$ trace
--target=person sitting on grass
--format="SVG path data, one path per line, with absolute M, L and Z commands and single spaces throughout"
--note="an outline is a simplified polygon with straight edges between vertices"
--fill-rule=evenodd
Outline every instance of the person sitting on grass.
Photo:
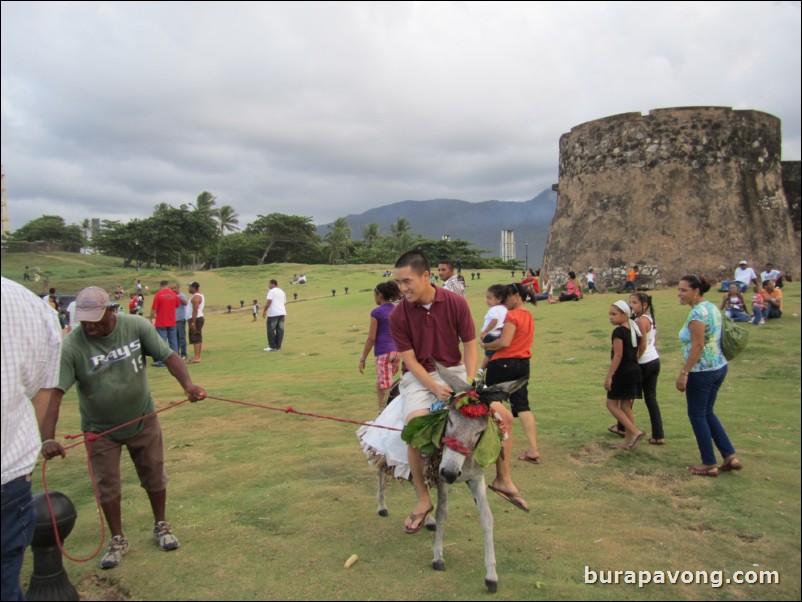
M 575 272 L 571 271 L 567 274 L 569 278 L 566 284 L 565 292 L 559 296 L 559 302 L 572 301 L 578 301 L 582 296 L 581 286 L 577 280 Z
M 729 286 L 729 292 L 724 295 L 719 309 L 724 312 L 727 316 L 735 322 L 748 322 L 751 318 L 746 309 L 746 305 L 743 295 L 737 283 L 731 283 Z

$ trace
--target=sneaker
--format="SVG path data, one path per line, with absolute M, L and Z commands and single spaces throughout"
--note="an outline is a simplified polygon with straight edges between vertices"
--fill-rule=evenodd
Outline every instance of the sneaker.
M 129 542 L 124 536 L 118 535 L 113 537 L 108 547 L 107 553 L 103 557 L 100 564 L 102 569 L 109 569 L 116 568 L 121 564 L 123 556 L 129 552 Z
M 761 319 L 760 321 L 760 325 L 764 325 L 766 324 L 766 320 L 765 319 Z
M 263 349 L 263 351 L 268 352 L 273 351 L 273 349 L 272 348 L 268 346 Z
M 173 535 L 170 524 L 165 521 L 161 521 L 156 523 L 153 530 L 154 534 L 154 538 L 158 544 L 159 548 L 163 551 L 169 551 L 174 550 L 180 547 L 180 541 Z

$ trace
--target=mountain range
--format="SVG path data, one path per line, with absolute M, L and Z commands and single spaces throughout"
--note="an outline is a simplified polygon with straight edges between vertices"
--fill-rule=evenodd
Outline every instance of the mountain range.
M 528 201 L 501 201 L 493 200 L 475 203 L 453 199 L 440 199 L 421 201 L 406 200 L 371 209 L 360 214 L 352 214 L 345 216 L 355 239 L 362 239 L 362 227 L 373 222 L 379 224 L 382 234 L 388 235 L 392 224 L 401 216 L 410 221 L 412 233 L 421 235 L 425 238 L 439 240 L 446 234 L 452 239 L 460 239 L 470 242 L 489 256 L 500 256 L 501 230 L 514 230 L 516 259 L 523 260 L 528 256 L 529 266 L 539 266 L 542 259 L 547 237 L 556 208 L 557 192 L 547 189 Z M 318 234 L 323 236 L 330 231 L 331 224 L 318 225 Z

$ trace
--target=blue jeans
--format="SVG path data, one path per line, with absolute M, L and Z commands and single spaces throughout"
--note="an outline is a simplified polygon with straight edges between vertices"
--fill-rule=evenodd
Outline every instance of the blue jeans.
M 187 357 L 187 345 L 186 324 L 186 320 L 178 320 L 176 323 L 176 331 L 177 353 L 182 357 Z
M 761 320 L 767 320 L 769 316 L 769 311 L 767 307 L 762 309 L 754 305 L 752 307 L 754 316 L 752 320 L 752 324 L 758 325 Z
M 177 337 L 176 330 L 176 326 L 171 326 L 173 327 L 156 328 L 157 332 L 161 338 L 168 342 L 170 349 L 178 353 Z
M 280 350 L 284 336 L 284 325 L 285 317 L 284 315 L 267 317 L 267 330 L 268 346 L 275 350 Z
M 702 463 L 709 466 L 717 465 L 713 442 L 724 459 L 736 452 L 723 427 L 714 413 L 714 406 L 718 392 L 727 374 L 728 366 L 726 365 L 717 370 L 698 372 L 689 372 L 686 389 L 687 411 L 701 455 Z
M 735 322 L 747 322 L 752 319 L 749 314 L 743 311 L 736 308 L 733 308 L 726 310 L 727 316 Z
M 2 486 L 2 529 L 1 536 L 2 558 L 2 600 L 25 600 L 20 583 L 20 573 L 23 563 L 25 550 L 30 544 L 33 538 L 35 526 L 35 512 L 32 495 L 31 483 L 28 477 L 20 477 Z

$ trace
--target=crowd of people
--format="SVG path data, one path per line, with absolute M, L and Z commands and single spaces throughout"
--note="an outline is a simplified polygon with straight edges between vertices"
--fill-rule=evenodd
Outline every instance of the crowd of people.
M 44 303 L 30 303 L 31 292 L 3 278 L 3 374 L 3 599 L 16 599 L 21 555 L 30 539 L 30 531 L 6 525 L 7 494 L 23 507 L 30 496 L 30 473 L 39 451 L 47 459 L 66 454 L 61 444 L 54 440 L 63 393 L 76 386 L 84 432 L 102 433 L 133 420 L 132 425 L 98 438 L 89 449 L 90 462 L 98 480 L 101 506 L 113 537 L 100 565 L 105 569 L 119 566 L 130 545 L 123 530 L 119 463 L 123 446 L 127 446 L 154 513 L 154 539 L 162 551 L 174 550 L 180 545 L 166 517 L 166 485 L 161 430 L 155 417 L 136 421 L 155 409 L 145 374 L 148 355 L 156 367 L 166 367 L 192 402 L 206 397 L 205 389 L 193 383 L 185 363 L 201 363 L 205 299 L 198 282 L 191 282 L 186 296 L 178 282 L 163 281 L 153 298 L 149 320 L 142 319 L 144 301 L 142 281 L 137 281 L 126 316 L 119 302 L 125 294 L 121 283 L 114 292 L 114 302 L 105 290 L 90 286 L 80 292 L 68 312 L 76 328 L 62 340 L 55 310 L 60 310 L 54 289 Z M 527 303 L 578 301 L 583 293 L 574 272 L 558 297 L 547 275 L 530 269 L 519 283 L 490 285 L 484 294 L 488 308 L 478 337 L 465 296 L 466 283 L 449 259 L 439 261 L 436 275 L 425 256 L 415 251 L 402 254 L 391 273 L 394 279 L 376 284 L 367 338 L 357 368 L 364 374 L 369 353 L 375 355 L 377 407 L 382 411 L 399 370 L 401 414 L 405 423 L 431 411 L 433 401 L 448 401 L 454 391 L 435 370 L 434 361 L 464 381 L 488 386 L 530 377 L 535 324 Z M 678 300 L 690 310 L 679 335 L 684 361 L 674 386 L 686 395 L 689 418 L 702 461 L 687 468 L 691 475 L 711 477 L 744 467 L 713 408 L 729 367 L 720 347 L 723 317 L 760 324 L 783 315 L 782 274 L 769 264 L 759 277 L 741 261 L 719 307 L 704 298 L 711 286 L 701 275 L 685 275 L 678 284 Z M 656 393 L 660 367 L 654 304 L 650 295 L 633 289 L 628 299 L 611 304 L 608 314 L 612 325 L 610 366 L 604 382 L 607 408 L 616 420 L 607 430 L 624 439 L 623 449 L 634 450 L 643 439 L 656 446 L 667 442 Z M 504 440 L 491 489 L 519 509 L 529 511 L 528 504 L 513 481 L 510 469 L 511 459 L 533 464 L 541 463 L 536 421 L 526 384 L 510 394 L 510 410 L 496 401 L 492 407 L 511 436 L 514 417 L 520 420 L 527 445 L 514 456 L 512 436 Z M 423 476 L 424 461 L 419 450 L 409 445 L 405 456 L 418 500 L 404 522 L 405 533 L 418 533 L 433 508 Z M 287 297 L 272 278 L 261 317 L 267 320 L 268 351 L 280 351 L 284 336 Z M 632 405 L 643 397 L 650 417 L 650 436 L 636 424 Z M 31 400 L 46 408 L 37 430 Z M 593 269 L 587 275 L 589 292 L 596 290 Z M 751 304 L 747 304 L 743 293 L 753 285 Z M 256 322 L 260 304 L 254 299 L 252 313 Z M 30 375 L 28 367 L 36 365 L 38 372 Z M 27 328 L 25 337 L 13 334 Z M 6 555 L 11 572 L 6 576 Z
M 433 367 L 433 360 L 466 379 L 480 362 L 474 347 L 478 344 L 484 352 L 473 383 L 478 386 L 529 378 L 535 322 L 525 303 L 546 300 L 555 302 L 578 301 L 582 294 L 575 273 L 571 272 L 564 291 L 557 299 L 547 276 L 530 269 L 521 281 L 509 285 L 493 284 L 486 289 L 487 311 L 478 338 L 469 324 L 469 310 L 461 302 L 465 290 L 447 259 L 437 264 L 442 287 L 437 286 L 424 256 L 407 253 L 396 263 L 395 280 L 400 286 L 401 301 L 393 308 L 398 292 L 394 287 L 385 294 L 381 288 L 394 283 L 379 283 L 373 296 L 378 307 L 371 314 L 370 332 L 358 367 L 363 374 L 368 353 L 377 343 L 377 392 L 379 407 L 384 408 L 394 373 L 399 369 L 395 358 L 400 354 L 403 367 L 400 416 L 405 424 L 431 410 L 433 401 L 446 399 L 453 392 Z M 631 267 L 624 289 L 630 292 L 628 301 L 618 300 L 609 307 L 609 318 L 612 325 L 610 365 L 604 384 L 608 409 L 616 420 L 607 430 L 624 439 L 623 448 L 632 452 L 643 439 L 656 446 L 666 445 L 666 437 L 656 391 L 661 366 L 657 343 L 657 326 L 652 296 L 636 287 L 639 266 Z M 688 275 L 679 280 L 678 301 L 691 309 L 679 334 L 684 363 L 675 384 L 677 391 L 685 393 L 690 421 L 702 462 L 686 466 L 690 475 L 711 477 L 744 467 L 713 407 L 727 372 L 727 362 L 721 348 L 722 312 L 703 297 L 711 286 L 702 276 Z M 510 395 L 511 412 L 503 417 L 506 425 L 516 416 L 520 418 L 527 445 L 517 460 L 538 464 L 540 460 L 536 421 L 529 403 L 527 386 Z M 403 524 L 407 533 L 418 532 L 433 507 L 422 477 L 422 462 L 419 452 L 409 445 L 406 456 L 418 500 Z M 528 510 L 527 503 L 513 482 L 507 468 L 502 461 L 497 466 L 497 476 L 490 488 L 520 509 Z M 761 292 L 766 315 L 781 316 L 782 297 L 774 283 L 780 275 L 769 266 Z M 367 454 L 381 453 L 388 435 L 373 437 L 363 429 L 359 434 Z M 637 426 L 633 410 L 634 400 L 644 398 L 650 421 L 650 434 Z M 736 308 L 745 313 L 745 302 L 734 282 L 726 299 Z M 588 272 L 589 291 L 595 291 L 595 276 L 591 267 Z M 720 465 L 715 456 L 716 447 L 721 455 Z M 504 445 L 513 446 L 510 438 Z

